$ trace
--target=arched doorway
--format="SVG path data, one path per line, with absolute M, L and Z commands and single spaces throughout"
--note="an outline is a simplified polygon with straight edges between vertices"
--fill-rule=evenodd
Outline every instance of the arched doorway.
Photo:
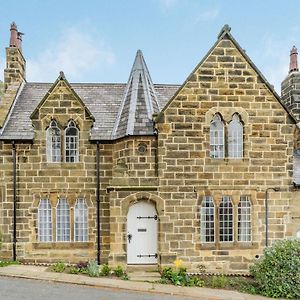
M 157 264 L 157 242 L 158 236 L 157 232 L 158 228 L 158 219 L 157 212 L 154 205 L 150 202 L 146 201 L 140 201 L 130 206 L 128 211 L 127 218 L 127 264 Z

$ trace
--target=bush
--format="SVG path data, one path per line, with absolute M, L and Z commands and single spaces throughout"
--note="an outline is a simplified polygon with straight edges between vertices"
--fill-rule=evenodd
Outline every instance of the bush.
M 52 270 L 55 272 L 61 273 L 64 272 L 64 271 L 66 267 L 65 263 L 61 262 L 59 262 L 55 263 L 52 267 Z
M 108 276 L 110 274 L 111 270 L 111 269 L 107 264 L 103 264 L 105 265 L 102 265 L 100 273 L 101 276 Z
M 78 268 L 79 273 L 86 274 L 88 274 L 87 265 L 88 267 L 88 262 L 79 262 L 76 266 L 77 270 Z
M 277 298 L 281 297 L 286 298 L 293 298 L 300 299 L 300 239 L 296 239 L 294 240 L 284 240 L 276 242 L 273 246 L 265 249 L 262 257 L 250 268 L 250 272 L 254 277 L 258 286 L 259 292 L 263 295 L 270 297 Z
M 214 288 L 222 288 L 222 289 L 226 287 L 228 283 L 228 281 L 225 275 L 223 274 L 221 275 L 217 275 L 219 276 L 214 275 L 211 280 L 211 287 Z
M 5 261 L 1 261 L 0 259 L 0 267 L 5 267 L 11 265 L 17 265 L 20 263 L 17 261 L 10 261 L 12 260 Z
M 123 266 L 119 266 L 119 265 L 113 270 L 115 275 L 118 277 L 122 277 L 125 273 L 122 267 Z
M 69 273 L 72 274 L 79 274 L 80 270 L 79 268 L 72 266 L 71 268 L 70 266 Z
M 96 261 L 90 261 L 87 266 L 87 272 L 90 277 L 98 277 L 100 273 L 99 268 L 99 267 Z

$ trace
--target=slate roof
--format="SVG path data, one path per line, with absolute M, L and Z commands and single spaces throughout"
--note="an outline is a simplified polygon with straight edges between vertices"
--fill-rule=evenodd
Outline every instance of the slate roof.
M 120 83 L 69 83 L 95 118 L 94 126 L 91 131 L 91 140 L 109 140 L 113 139 L 112 133 L 123 97 L 125 92 L 126 84 Z M 31 121 L 30 116 L 52 86 L 54 84 L 48 83 L 26 83 L 15 100 L 10 113 L 2 129 L 0 129 L 0 140 L 32 140 L 34 137 L 34 129 Z M 158 84 L 154 86 L 159 104 L 162 108 L 173 95 L 179 87 L 179 85 L 163 84 Z
M 153 122 L 152 118 L 153 114 L 159 112 L 159 105 L 155 90 L 146 64 L 141 50 L 138 49 L 127 84 L 120 108 L 113 131 L 113 137 L 117 138 L 128 135 L 146 135 L 153 134 Z

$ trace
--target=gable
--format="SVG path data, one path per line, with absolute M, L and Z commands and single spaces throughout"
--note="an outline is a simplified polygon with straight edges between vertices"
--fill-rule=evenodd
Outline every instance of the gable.
M 192 72 L 176 93 L 170 100 L 158 115 L 155 120 L 158 124 L 163 118 L 166 115 L 174 108 L 182 107 L 184 101 L 188 100 L 197 101 L 209 101 L 205 108 L 210 108 L 218 105 L 218 101 L 224 101 L 228 104 L 221 104 L 226 107 L 234 107 L 237 100 L 240 105 L 246 109 L 249 107 L 249 102 L 255 101 L 259 102 L 263 101 L 261 97 L 269 97 L 266 101 L 273 101 L 278 104 L 283 113 L 288 114 L 293 121 L 296 122 L 294 118 L 288 111 L 281 101 L 273 86 L 269 83 L 240 46 L 230 33 L 230 27 L 226 24 L 222 29 L 216 42 L 206 55 Z M 195 107 L 198 107 L 195 101 Z
M 83 114 L 84 112 L 85 117 L 95 121 L 95 119 L 89 110 L 68 82 L 64 76 L 63 72 L 61 72 L 58 78 L 40 102 L 31 115 L 31 119 L 41 119 L 48 116 L 64 115 L 69 118 L 74 118 L 78 113 Z

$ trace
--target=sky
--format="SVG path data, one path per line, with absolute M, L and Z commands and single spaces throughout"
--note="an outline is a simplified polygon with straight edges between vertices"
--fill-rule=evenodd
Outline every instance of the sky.
M 251 59 L 271 84 L 275 86 L 276 91 L 280 94 L 280 83 L 288 73 L 289 59 L 289 52 L 293 45 L 300 47 L 300 4 L 298 0 L 162 0 L 27 0 L 14 0 L 1 2 L 0 35 L 0 79 L 3 79 L 3 71 L 5 64 L 5 48 L 9 43 L 9 29 L 12 21 L 16 22 L 19 31 L 23 32 L 23 53 L 27 63 L 27 81 L 54 82 L 62 69 L 69 82 L 127 82 L 137 49 L 142 49 L 153 83 L 168 83 L 181 84 L 214 44 L 221 29 L 225 24 L 229 24 L 232 34 Z

